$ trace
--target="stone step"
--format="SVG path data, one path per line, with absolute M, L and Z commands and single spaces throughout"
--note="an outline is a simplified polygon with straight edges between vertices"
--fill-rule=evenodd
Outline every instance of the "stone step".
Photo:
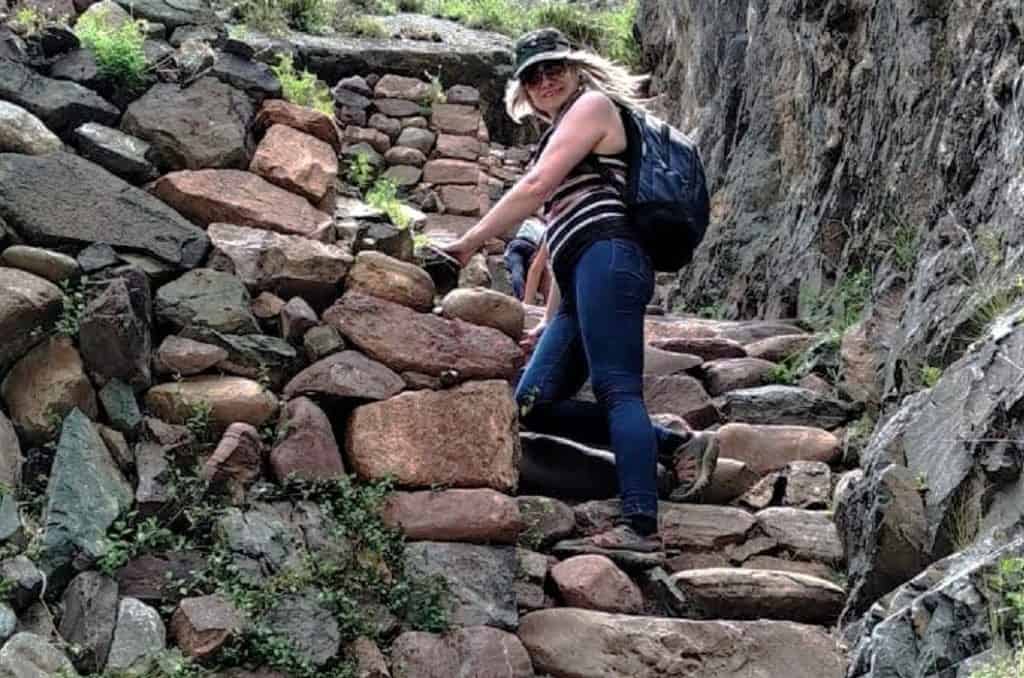
M 834 641 L 823 629 L 812 626 L 776 621 L 698 621 L 613 614 L 569 608 L 558 608 L 533 612 L 523 617 L 517 633 L 530 655 L 536 672 L 564 678 L 663 678 L 667 676 L 698 676 L 710 678 L 764 678 L 780 676 L 791 678 L 843 678 L 847 662 Z
M 807 575 L 773 570 L 720 567 L 679 571 L 671 575 L 651 576 L 659 599 L 675 616 L 692 619 L 746 620 L 769 619 L 798 622 L 826 626 L 836 623 L 845 602 L 845 593 L 842 588 L 828 581 Z

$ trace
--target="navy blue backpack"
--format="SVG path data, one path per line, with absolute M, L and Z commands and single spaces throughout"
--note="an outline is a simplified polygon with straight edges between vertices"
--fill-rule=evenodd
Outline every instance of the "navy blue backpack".
M 703 239 L 709 220 L 709 200 L 703 163 L 698 148 L 689 137 L 665 122 L 644 111 L 619 105 L 627 140 L 628 168 L 625 198 L 630 220 L 657 271 L 675 272 L 691 261 L 694 251 Z

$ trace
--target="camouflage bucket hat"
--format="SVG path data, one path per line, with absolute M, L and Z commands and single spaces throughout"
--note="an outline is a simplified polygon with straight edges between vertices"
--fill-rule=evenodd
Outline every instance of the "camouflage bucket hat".
M 573 52 L 572 47 L 568 39 L 559 30 L 552 28 L 544 28 L 524 34 L 515 44 L 515 68 L 513 76 L 518 80 L 524 71 L 533 64 L 544 61 L 565 59 Z

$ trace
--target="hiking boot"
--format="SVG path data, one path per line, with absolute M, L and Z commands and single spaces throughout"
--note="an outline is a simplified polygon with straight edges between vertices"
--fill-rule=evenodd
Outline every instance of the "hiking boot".
M 617 551 L 630 551 L 642 553 L 651 553 L 663 550 L 663 545 L 657 533 L 646 535 L 641 534 L 628 524 L 623 523 L 581 541 L 587 544 L 601 549 Z
M 681 445 L 675 452 L 674 459 L 675 471 L 680 484 L 670 495 L 670 501 L 681 502 L 690 501 L 697 497 L 709 484 L 717 464 L 718 454 L 718 445 L 717 436 L 711 432 L 695 431 L 687 442 Z

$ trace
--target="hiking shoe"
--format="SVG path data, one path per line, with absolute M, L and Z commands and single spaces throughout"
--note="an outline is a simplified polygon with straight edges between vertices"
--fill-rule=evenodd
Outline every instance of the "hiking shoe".
M 660 551 L 664 548 L 660 538 L 656 533 L 646 536 L 641 534 L 628 524 L 620 524 L 583 540 L 587 544 L 601 549 L 617 551 L 630 551 L 642 553 L 650 553 Z
M 670 495 L 670 501 L 682 502 L 689 501 L 698 496 L 709 484 L 717 464 L 718 454 L 718 445 L 717 436 L 711 432 L 694 431 L 690 439 L 676 450 L 674 464 L 675 472 L 680 484 Z

